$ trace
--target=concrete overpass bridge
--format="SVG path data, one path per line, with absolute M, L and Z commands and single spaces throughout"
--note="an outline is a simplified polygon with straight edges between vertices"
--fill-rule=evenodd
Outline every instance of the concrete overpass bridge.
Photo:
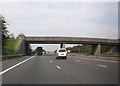
M 114 46 L 118 46 L 119 44 L 117 39 L 110 39 L 96 38 L 89 38 L 75 37 L 50 37 L 44 36 L 46 37 L 41 36 L 37 37 L 38 36 L 31 36 L 19 35 L 18 37 L 19 39 L 23 39 L 24 40 L 26 45 L 31 44 L 61 44 L 60 48 L 64 48 L 65 46 L 65 44 L 86 44 L 93 45 L 92 50 L 93 54 L 96 55 L 100 55 L 101 49 L 101 45 L 107 45 Z

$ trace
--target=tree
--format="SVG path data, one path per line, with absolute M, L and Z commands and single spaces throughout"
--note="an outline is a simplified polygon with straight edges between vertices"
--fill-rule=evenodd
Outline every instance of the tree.
M 9 30 L 8 32 L 7 27 L 8 24 L 3 16 L 0 15 L 0 21 L 2 28 L 2 44 L 4 45 L 5 44 L 5 40 L 8 35 Z
M 15 39 L 15 37 L 14 33 L 10 33 L 12 34 L 9 34 L 9 38 L 14 39 Z

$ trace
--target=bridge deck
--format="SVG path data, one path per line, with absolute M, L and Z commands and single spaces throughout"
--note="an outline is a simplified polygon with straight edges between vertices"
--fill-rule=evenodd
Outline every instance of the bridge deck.
M 26 37 L 25 40 L 26 42 L 34 44 L 39 43 L 43 44 L 41 43 L 46 44 L 57 44 L 61 43 L 72 44 L 103 44 L 118 45 L 119 44 L 117 39 L 109 39 L 95 38 L 88 38 L 74 37 Z

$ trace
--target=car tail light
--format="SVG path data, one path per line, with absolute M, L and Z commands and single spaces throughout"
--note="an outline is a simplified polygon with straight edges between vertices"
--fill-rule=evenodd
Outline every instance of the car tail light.
M 66 55 L 67 57 L 67 52 Z

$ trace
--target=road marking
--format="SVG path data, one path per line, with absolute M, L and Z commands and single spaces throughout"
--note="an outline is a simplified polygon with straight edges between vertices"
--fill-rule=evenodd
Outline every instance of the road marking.
M 61 69 L 60 66 L 55 66 L 59 69 Z
M 33 58 L 34 57 L 36 56 L 33 56 L 29 58 L 21 62 L 20 62 L 17 64 L 1 72 L 0 73 L 1 76 L 3 74 L 16 67 L 29 60 Z
M 112 62 L 119 63 L 116 61 L 110 61 L 106 60 L 94 59 L 84 58 L 80 58 L 83 59 L 94 60 L 101 61 Z
M 52 62 L 51 60 L 50 62 Z
M 65 73 L 68 74 L 68 72 Z
M 79 62 L 81 61 L 77 60 L 75 61 Z
M 102 65 L 98 65 L 102 67 L 106 67 L 108 66 Z

